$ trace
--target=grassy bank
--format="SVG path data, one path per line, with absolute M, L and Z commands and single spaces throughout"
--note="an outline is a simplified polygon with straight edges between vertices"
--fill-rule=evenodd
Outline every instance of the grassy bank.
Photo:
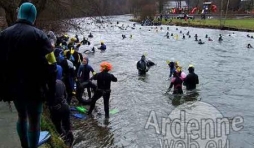
M 60 138 L 59 140 L 59 136 L 55 129 L 54 125 L 53 124 L 50 119 L 49 112 L 47 109 L 47 108 L 44 107 L 43 116 L 42 115 L 41 126 L 41 130 L 44 131 L 49 131 L 51 135 L 51 136 L 50 140 L 46 143 L 43 145 L 39 147 L 41 148 L 68 148 Z
M 245 31 L 249 31 L 254 32 L 254 19 L 229 19 L 223 20 L 213 19 L 199 20 L 201 19 L 187 20 L 188 21 L 177 19 L 173 19 L 169 21 L 164 21 L 161 23 L 165 24 L 169 24 L 183 26 L 189 26 L 198 27 L 223 29 L 228 30 Z
M 182 19 L 171 19 L 167 21 L 163 20 L 162 23 L 162 24 L 167 25 L 188 26 L 192 27 L 205 28 L 221 29 L 228 30 L 241 31 L 254 32 L 254 18 L 250 18 L 246 19 L 222 19 L 221 21 L 218 19 L 209 19 L 203 20 L 199 19 L 189 20 L 186 21 Z M 139 20 L 132 19 L 131 21 L 134 21 L 139 22 Z

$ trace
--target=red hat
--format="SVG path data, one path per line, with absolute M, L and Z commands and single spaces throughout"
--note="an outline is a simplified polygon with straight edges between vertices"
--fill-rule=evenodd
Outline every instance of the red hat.
M 104 71 L 104 70 L 108 71 L 112 70 L 112 64 L 108 62 L 102 62 L 100 65 L 101 69 L 99 70 Z

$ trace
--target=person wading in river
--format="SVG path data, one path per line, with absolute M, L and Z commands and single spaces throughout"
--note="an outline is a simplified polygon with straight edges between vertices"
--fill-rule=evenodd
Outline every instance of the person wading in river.
M 103 62 L 100 64 L 101 68 L 101 72 L 99 73 L 97 73 L 90 79 L 97 80 L 97 88 L 94 94 L 94 95 L 91 100 L 91 104 L 89 110 L 87 114 L 90 116 L 95 106 L 97 100 L 102 96 L 103 96 L 104 102 L 104 104 L 105 118 L 109 118 L 109 101 L 111 90 L 111 82 L 117 82 L 117 78 L 112 74 L 108 73 L 111 69 L 112 71 L 112 66 L 110 63 L 106 62 Z

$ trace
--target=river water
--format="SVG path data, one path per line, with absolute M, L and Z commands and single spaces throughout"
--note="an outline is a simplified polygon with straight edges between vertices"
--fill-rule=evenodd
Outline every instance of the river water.
M 165 137 L 162 132 L 156 133 L 155 122 L 151 120 L 151 113 L 156 116 L 160 131 L 162 118 L 167 117 L 179 107 L 190 110 L 201 115 L 202 119 L 209 118 L 209 115 L 219 112 L 226 119 L 228 119 L 230 126 L 230 131 L 227 135 L 228 142 L 227 146 L 231 148 L 254 148 L 254 127 L 252 124 L 254 120 L 254 97 L 253 92 L 254 88 L 253 81 L 254 74 L 253 65 L 254 50 L 245 48 L 248 43 L 253 43 L 254 40 L 246 37 L 247 32 L 237 32 L 174 26 L 160 26 L 156 29 L 155 27 L 143 27 L 138 24 L 132 29 L 133 22 L 127 21 L 132 17 L 127 15 L 125 16 L 114 16 L 110 18 L 112 25 L 110 23 L 98 26 L 85 24 L 84 27 L 87 32 L 92 32 L 95 37 L 91 39 L 91 43 L 98 44 L 103 40 L 107 46 L 107 51 L 101 54 L 98 50 L 95 54 L 88 55 L 90 64 L 96 71 L 99 71 L 99 64 L 103 61 L 107 61 L 113 63 L 113 69 L 111 72 L 118 78 L 118 82 L 112 84 L 112 90 L 110 102 L 110 109 L 117 109 L 118 113 L 111 115 L 108 123 L 105 123 L 104 119 L 103 98 L 96 103 L 97 110 L 93 112 L 94 117 L 85 120 L 73 119 L 74 123 L 74 129 L 76 138 L 74 148 L 93 147 L 119 147 L 142 148 L 156 148 L 163 147 L 162 141 Z M 182 97 L 181 101 L 177 101 L 178 98 L 169 94 L 164 94 L 169 85 L 168 75 L 169 71 L 166 61 L 172 58 L 176 59 L 183 67 L 183 72 L 188 73 L 188 65 L 193 64 L 198 75 L 200 83 L 193 99 L 189 96 Z M 156 66 L 152 67 L 144 78 L 137 75 L 136 63 L 140 58 L 142 54 L 146 54 L 147 58 L 156 63 Z M 193 38 L 196 33 L 206 43 L 200 46 Z M 171 37 L 168 40 L 165 36 L 166 32 L 180 35 L 178 39 Z M 190 32 L 191 38 L 182 39 L 181 30 L 183 33 Z M 125 31 L 115 26 L 117 21 L 119 22 L 118 26 L 130 26 Z M 206 34 L 214 40 L 209 43 L 205 37 Z M 218 42 L 218 37 L 221 33 L 223 37 L 222 43 Z M 238 130 L 232 129 L 233 124 L 242 123 L 237 125 Z M 200 148 L 206 147 L 206 145 L 200 143 Z M 122 39 L 122 34 L 126 35 L 127 39 Z M 235 116 L 238 119 L 244 119 L 237 122 Z M 173 147 L 181 147 L 181 145 L 170 146 Z M 82 46 L 80 51 L 84 50 Z M 207 104 L 210 108 L 203 104 Z

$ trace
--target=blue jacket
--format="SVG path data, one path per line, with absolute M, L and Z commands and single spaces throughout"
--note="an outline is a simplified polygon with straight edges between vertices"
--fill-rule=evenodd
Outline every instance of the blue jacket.
M 103 44 L 97 49 L 104 50 L 106 50 L 106 46 L 107 45 Z
M 175 68 L 175 63 L 171 61 L 168 65 L 170 69 L 170 70 L 174 70 Z
M 82 82 L 89 81 L 90 77 L 90 72 L 92 72 L 93 74 L 94 70 L 90 65 L 87 65 L 89 64 L 83 65 L 83 64 L 79 67 L 77 75 L 78 76 L 80 81 Z
M 56 79 L 58 80 L 62 80 L 63 72 L 63 70 L 61 66 L 59 65 L 57 65 L 57 75 Z

